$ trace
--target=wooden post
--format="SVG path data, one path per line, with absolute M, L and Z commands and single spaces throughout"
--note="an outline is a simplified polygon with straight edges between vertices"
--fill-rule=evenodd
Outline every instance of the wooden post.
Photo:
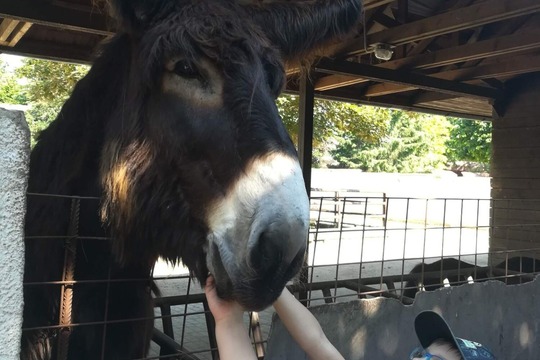
M 311 181 L 312 155 L 313 130 L 314 126 L 314 86 L 308 72 L 304 71 L 301 76 L 300 82 L 299 117 L 298 148 L 299 158 L 303 173 L 307 193 L 310 197 Z M 308 256 L 307 256 L 300 274 L 300 282 L 307 285 L 308 279 L 308 271 L 307 262 Z M 299 298 L 304 305 L 307 305 L 307 291 L 303 290 L 299 292 Z M 309 242 L 309 237 L 305 242 Z M 306 289 L 305 285 L 302 289 Z M 307 249 L 309 250 L 309 243 Z
M 300 83 L 299 116 L 298 148 L 299 158 L 303 173 L 307 194 L 310 195 L 311 181 L 312 155 L 313 130 L 314 126 L 314 86 L 308 72 L 304 72 L 301 76 Z

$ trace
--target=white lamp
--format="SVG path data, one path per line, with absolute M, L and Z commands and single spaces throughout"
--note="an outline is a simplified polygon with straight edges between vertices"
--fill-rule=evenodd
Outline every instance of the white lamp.
M 394 52 L 393 47 L 392 45 L 382 43 L 378 43 L 374 45 L 373 46 L 373 51 L 376 58 L 382 60 L 387 61 L 391 59 Z

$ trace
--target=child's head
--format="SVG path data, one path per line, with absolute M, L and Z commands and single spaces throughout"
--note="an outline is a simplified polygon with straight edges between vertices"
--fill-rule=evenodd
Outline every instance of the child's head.
M 463 360 L 458 349 L 450 342 L 444 339 L 437 339 L 425 349 L 420 347 L 415 349 L 411 354 L 409 360 L 424 360 L 428 359 L 433 360 Z
M 416 333 L 421 345 L 422 346 L 411 353 L 410 359 L 454 360 L 494 360 L 496 359 L 490 351 L 479 343 L 455 337 L 445 320 L 439 315 L 432 311 L 424 311 L 417 315 L 415 322 L 415 327 Z
M 430 354 L 438 356 L 445 360 L 463 360 L 459 351 L 455 346 L 455 345 L 444 339 L 436 339 L 427 349 Z

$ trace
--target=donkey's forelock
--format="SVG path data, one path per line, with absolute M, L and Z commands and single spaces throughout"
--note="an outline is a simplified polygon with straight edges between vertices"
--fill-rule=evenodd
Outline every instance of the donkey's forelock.
M 233 3 L 225 3 L 218 1 L 201 1 L 196 3 L 178 5 L 175 12 L 165 14 L 161 21 L 154 21 L 141 38 L 140 51 L 141 61 L 148 72 L 149 79 L 162 69 L 163 63 L 172 58 L 180 56 L 190 59 L 197 59 L 202 56 L 206 57 L 219 66 L 225 67 L 239 67 L 258 58 L 263 58 L 265 62 L 276 68 L 276 77 L 282 82 L 283 66 L 279 51 L 272 44 L 258 25 L 252 22 L 248 13 L 240 6 Z

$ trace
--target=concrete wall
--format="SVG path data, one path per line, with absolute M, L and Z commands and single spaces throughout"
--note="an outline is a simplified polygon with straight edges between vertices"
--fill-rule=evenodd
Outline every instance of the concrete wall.
M 23 289 L 22 285 L 24 262 L 24 230 L 23 225 L 26 206 L 26 196 L 28 165 L 30 145 L 30 133 L 22 112 L 8 111 L 0 108 L 0 267 L 0 360 L 19 359 L 20 340 L 22 323 Z
M 409 352 L 419 344 L 414 331 L 414 317 L 423 310 L 435 310 L 444 316 L 456 336 L 479 342 L 490 348 L 499 360 L 528 359 L 537 359 L 540 352 L 540 309 L 537 305 L 540 298 L 540 279 L 534 281 L 521 285 L 508 286 L 498 281 L 471 284 L 450 288 L 445 288 L 432 292 L 425 292 L 418 295 L 413 305 L 405 306 L 396 300 L 380 298 L 319 306 L 311 309 L 323 328 L 329 339 L 338 349 L 347 360 L 375 359 L 396 360 L 408 359 Z M 266 360 L 293 360 L 308 359 L 292 339 L 278 318 L 274 318 L 268 342 Z
M 491 251 L 519 250 L 539 248 L 540 234 L 540 149 L 539 145 L 540 133 L 540 74 L 524 76 L 505 84 L 507 97 L 495 105 L 502 116 L 495 116 L 493 122 L 492 184 L 493 214 L 492 218 Z M 522 252 L 527 255 L 540 257 L 540 252 L 527 250 Z M 494 255 L 495 261 L 500 260 L 501 256 Z

